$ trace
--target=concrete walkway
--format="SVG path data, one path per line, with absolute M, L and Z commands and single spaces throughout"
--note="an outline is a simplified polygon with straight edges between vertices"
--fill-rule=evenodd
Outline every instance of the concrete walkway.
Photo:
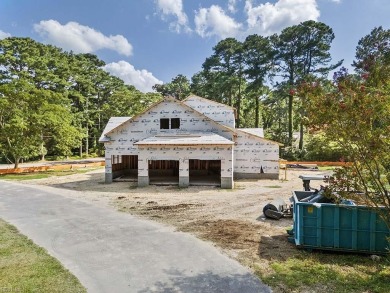
M 91 204 L 59 195 L 54 188 L 50 193 L 28 185 L 0 181 L 0 217 L 14 225 L 37 244 L 47 249 L 49 253 L 62 262 L 72 273 L 76 275 L 89 292 L 162 292 L 183 292 L 187 293 L 196 292 L 237 292 L 241 293 L 252 292 L 270 292 L 269 288 L 263 284 L 245 268 L 233 260 L 220 253 L 216 248 L 186 233 L 176 232 L 171 228 L 155 222 L 139 219 L 128 214 L 118 212 L 110 208 L 98 207 Z

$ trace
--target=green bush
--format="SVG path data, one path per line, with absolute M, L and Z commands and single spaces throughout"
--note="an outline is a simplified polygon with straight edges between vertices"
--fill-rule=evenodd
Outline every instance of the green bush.
M 329 141 L 323 134 L 309 135 L 305 141 L 305 142 L 303 151 L 294 146 L 288 146 L 280 149 L 280 158 L 290 161 L 331 161 L 336 162 L 341 160 L 344 156 L 343 150 L 335 142 Z
M 305 149 L 301 150 L 293 146 L 292 147 L 288 146 L 281 149 L 280 153 L 280 157 L 283 159 L 290 161 L 300 161 L 305 159 L 306 150 Z
M 344 156 L 344 152 L 339 145 L 335 142 L 330 141 L 322 134 L 317 134 L 309 137 L 305 146 L 306 152 L 305 156 L 305 160 L 312 161 L 340 161 Z

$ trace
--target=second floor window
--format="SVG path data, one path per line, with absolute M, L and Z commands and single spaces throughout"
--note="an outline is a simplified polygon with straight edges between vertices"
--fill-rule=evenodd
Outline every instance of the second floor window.
M 172 119 L 166 118 L 161 118 L 160 121 L 160 129 L 179 129 L 180 127 L 180 118 L 170 118 Z
M 180 127 L 180 118 L 171 118 L 171 129 L 179 129 Z
M 160 129 L 170 129 L 169 124 L 170 120 L 169 122 L 169 118 L 161 118 L 160 121 Z

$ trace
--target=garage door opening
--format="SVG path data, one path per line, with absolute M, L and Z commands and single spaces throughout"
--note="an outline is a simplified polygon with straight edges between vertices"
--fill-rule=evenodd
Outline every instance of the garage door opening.
M 173 160 L 149 160 L 149 184 L 158 185 L 179 185 L 179 161 Z
M 189 159 L 189 185 L 203 185 L 216 186 L 220 186 L 221 182 L 221 160 L 203 160 Z
M 138 156 L 136 155 L 125 155 L 119 156 L 112 156 L 112 163 L 113 181 L 137 181 L 138 171 Z

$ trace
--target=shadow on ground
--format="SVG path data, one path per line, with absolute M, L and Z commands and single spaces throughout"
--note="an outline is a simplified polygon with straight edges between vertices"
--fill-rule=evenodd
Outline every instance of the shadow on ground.
M 157 282 L 152 286 L 139 291 L 137 293 L 149 293 L 153 292 L 158 293 L 188 292 L 199 293 L 209 292 L 218 293 L 234 292 L 251 293 L 271 292 L 267 286 L 263 284 L 255 277 L 248 273 L 243 275 L 239 274 L 234 274 L 227 276 L 221 276 L 210 271 L 193 276 L 189 276 L 183 272 L 175 270 L 168 270 L 165 272 L 171 276 L 169 281 L 165 282 Z

